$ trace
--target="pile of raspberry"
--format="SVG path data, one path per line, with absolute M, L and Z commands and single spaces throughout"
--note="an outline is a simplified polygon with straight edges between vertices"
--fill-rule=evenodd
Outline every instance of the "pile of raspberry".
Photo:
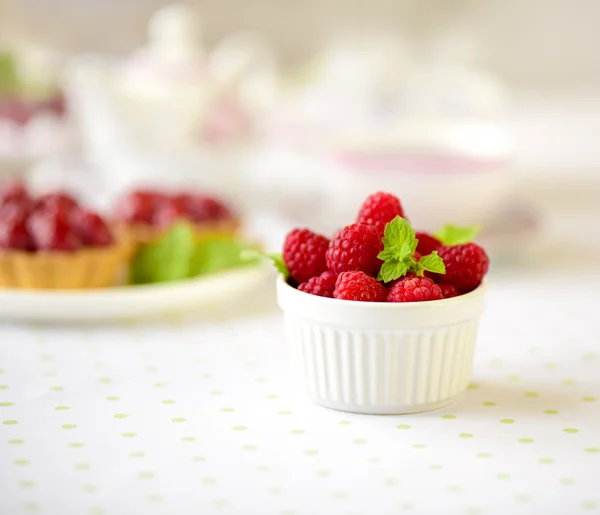
M 472 291 L 480 285 L 488 270 L 489 260 L 483 248 L 475 243 L 466 243 L 455 245 L 443 245 L 439 239 L 425 232 L 416 232 L 417 246 L 412 258 L 417 262 L 423 257 L 437 251 L 445 266 L 445 274 L 425 272 L 421 275 L 412 272 L 386 283 L 377 279 L 383 262 L 378 256 L 384 249 L 383 237 L 386 225 L 397 217 L 405 218 L 400 200 L 392 194 L 379 192 L 368 197 L 361 206 L 355 223 L 344 227 L 330 240 L 305 228 L 294 229 L 287 236 L 284 243 L 282 256 L 289 273 L 289 283 L 306 293 L 323 297 L 366 302 L 417 302 L 439 300 L 458 296 Z
M 233 215 L 228 206 L 218 199 L 199 193 L 185 193 L 169 194 L 148 190 L 135 190 L 124 197 L 118 202 L 117 213 L 119 219 L 129 224 L 145 224 L 160 228 L 165 228 L 169 227 L 179 220 L 187 220 L 195 223 L 223 221 L 232 219 Z
M 81 206 L 71 195 L 61 192 L 51 193 L 35 198 L 30 194 L 22 183 L 17 182 L 10 185 L 0 193 L 0 251 L 14 250 L 31 252 L 46 251 L 73 252 L 85 247 L 104 247 L 112 244 L 114 240 L 110 230 L 100 215 Z

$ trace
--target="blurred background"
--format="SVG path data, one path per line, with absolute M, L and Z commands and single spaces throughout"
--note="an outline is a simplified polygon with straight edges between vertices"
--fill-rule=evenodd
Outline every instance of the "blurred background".
M 593 0 L 311 0 L 300 2 L 265 0 L 199 0 L 177 5 L 155 0 L 0 0 L 0 170 L 3 180 L 22 174 L 39 190 L 66 186 L 106 210 L 117 195 L 138 185 L 195 186 L 229 197 L 248 218 L 277 219 L 280 229 L 267 230 L 274 247 L 287 227 L 301 223 L 329 233 L 349 222 L 365 194 L 383 188 L 399 195 L 414 226 L 430 231 L 449 221 L 457 224 L 484 223 L 483 241 L 498 264 L 539 269 L 549 264 L 571 270 L 574 258 L 580 267 L 598 262 L 600 247 L 590 236 L 599 223 L 600 163 L 600 2 Z

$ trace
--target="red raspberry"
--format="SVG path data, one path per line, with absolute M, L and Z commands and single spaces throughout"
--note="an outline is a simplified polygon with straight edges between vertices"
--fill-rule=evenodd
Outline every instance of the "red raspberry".
M 450 284 L 439 284 L 438 286 L 440 287 L 444 299 L 458 296 L 459 294 L 455 287 Z
M 78 250 L 82 245 L 82 240 L 71 226 L 67 217 L 63 216 L 58 212 L 50 213 L 42 211 L 36 211 L 31 215 L 27 221 L 27 228 L 32 238 L 36 249 L 41 250 L 64 251 L 68 252 Z
M 333 297 L 337 299 L 370 302 L 385 302 L 388 295 L 388 289 L 375 279 L 361 271 L 350 271 L 341 273 L 337 279 Z
M 314 233 L 307 229 L 294 229 L 286 237 L 283 248 L 283 259 L 290 273 L 290 276 L 298 283 L 303 283 L 327 270 L 326 257 L 325 257 L 329 244 L 329 240 L 324 236 Z
M 442 300 L 442 292 L 439 286 L 435 284 L 432 280 L 426 277 L 413 275 L 407 275 L 397 281 L 391 289 L 387 298 L 387 302 L 417 302 L 435 300 Z
M 29 195 L 25 186 L 22 181 L 15 181 L 7 186 L 0 194 L 0 205 L 3 206 L 9 204 L 29 205 L 31 202 Z
M 356 222 L 375 226 L 379 231 L 383 235 L 386 224 L 393 220 L 397 216 L 404 217 L 402 206 L 398 198 L 390 193 L 378 192 L 369 196 L 363 203 L 359 211 Z
M 102 218 L 96 213 L 77 207 L 71 213 L 71 221 L 74 229 L 85 245 L 94 246 L 105 246 L 109 245 L 113 242 L 113 238 L 108 227 Z
M 337 278 L 337 274 L 327 270 L 320 275 L 312 278 L 298 286 L 298 290 L 311 294 L 324 297 L 332 298 L 333 296 Z
M 0 209 L 1 213 L 0 218 L 0 248 L 9 249 L 31 250 L 32 246 L 31 238 L 26 227 L 26 223 L 28 212 L 21 204 L 12 203 L 4 205 Z
M 175 197 L 175 201 L 182 207 L 189 218 L 195 222 L 214 221 L 231 219 L 232 215 L 231 211 L 224 203 L 217 199 L 207 196 L 199 194 L 183 194 Z
M 186 210 L 181 204 L 181 203 L 174 199 L 163 200 L 156 208 L 152 218 L 152 224 L 157 227 L 162 228 L 166 228 L 170 227 L 179 220 L 184 220 L 188 218 Z
M 147 223 L 151 225 L 156 208 L 165 198 L 153 191 L 138 190 L 131 193 L 121 199 L 118 204 L 117 211 L 119 218 L 128 223 Z
M 356 223 L 343 228 L 330 243 L 326 256 L 328 268 L 336 273 L 351 271 L 360 271 L 372 276 L 377 276 L 382 264 L 381 260 L 377 257 L 384 247 L 380 234 L 374 225 Z
M 473 290 L 480 285 L 489 267 L 489 259 L 483 248 L 474 243 L 468 243 L 454 246 L 444 246 L 440 248 L 439 253 L 444 262 L 446 269 L 446 273 L 439 276 L 439 282 L 451 284 L 462 294 Z
M 430 254 L 434 251 L 438 250 L 442 245 L 441 241 L 429 234 L 424 232 L 416 232 L 415 235 L 418 240 L 417 250 L 421 255 L 425 256 Z
M 44 195 L 39 198 L 36 203 L 35 208 L 36 211 L 60 212 L 61 216 L 68 216 L 71 211 L 72 210 L 77 207 L 77 203 L 71 195 L 58 192 L 60 193 L 53 193 Z

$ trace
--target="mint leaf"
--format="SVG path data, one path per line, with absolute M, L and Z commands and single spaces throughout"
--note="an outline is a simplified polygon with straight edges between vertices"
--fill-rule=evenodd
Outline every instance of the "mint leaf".
M 418 243 L 414 231 L 407 220 L 398 216 L 386 225 L 383 238 L 384 248 L 377 256 L 384 262 L 378 275 L 378 280 L 389 282 L 399 278 L 406 274 L 411 267 L 416 263 L 413 257 L 415 251 Z
M 387 261 L 382 265 L 377 279 L 386 283 L 390 282 L 403 276 L 407 273 L 410 265 L 410 261 L 409 259 L 401 261 Z
M 279 273 L 283 275 L 286 280 L 289 278 L 289 271 L 286 266 L 281 253 L 266 253 L 255 250 L 246 250 L 241 253 L 242 259 L 248 260 L 250 259 L 265 258 L 271 261 Z
M 445 265 L 443 259 L 439 256 L 437 251 L 434 251 L 429 255 L 422 257 L 418 263 L 422 270 L 440 274 L 445 274 L 446 272 Z
M 468 243 L 474 240 L 474 239 L 481 230 L 483 226 L 478 225 L 463 227 L 448 224 L 434 234 L 434 236 L 440 240 L 443 245 L 451 246 Z
M 147 245 L 141 249 L 135 257 L 131 266 L 130 277 L 130 282 L 134 284 L 141 284 L 173 281 L 188 278 L 190 274 L 190 263 L 195 250 L 194 235 L 192 227 L 186 223 L 178 223 L 156 242 Z
M 19 90 L 20 84 L 17 67 L 15 60 L 11 54 L 4 52 L 0 52 L 0 92 L 5 93 L 14 93 Z
M 224 238 L 216 238 L 201 241 L 197 243 L 190 261 L 190 276 L 194 277 L 201 275 L 211 274 L 256 263 L 258 259 L 246 259 L 242 257 L 242 252 L 248 249 L 248 245 L 235 240 Z

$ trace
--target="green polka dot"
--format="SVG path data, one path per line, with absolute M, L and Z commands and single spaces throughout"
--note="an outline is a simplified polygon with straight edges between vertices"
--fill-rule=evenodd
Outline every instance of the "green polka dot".
M 123 419 L 128 417 L 128 414 L 120 413 L 113 415 L 113 418 L 119 419 Z
M 527 392 L 523 395 L 526 397 L 531 398 L 538 398 L 540 396 L 539 393 L 535 392 Z
M 554 415 L 559 413 L 559 411 L 551 409 L 547 409 L 549 410 L 544 410 L 544 413 L 550 415 Z
M 557 364 L 552 362 L 549 362 L 544 365 L 544 367 L 545 369 L 550 370 L 556 370 L 557 368 Z
M 388 486 L 394 486 L 398 484 L 398 479 L 394 478 L 388 478 L 384 479 L 384 484 Z
M 307 456 L 315 456 L 319 454 L 319 452 L 318 450 L 311 449 L 304 451 L 304 453 Z
M 56 377 L 58 375 L 56 371 L 49 371 L 44 374 L 46 378 L 47 377 Z
M 145 457 L 145 453 L 142 451 L 132 451 L 129 456 L 131 457 L 140 458 Z
M 560 480 L 560 484 L 564 486 L 570 486 L 574 484 L 575 482 L 574 478 L 566 477 Z
M 19 487 L 26 489 L 32 488 L 36 485 L 35 484 L 33 481 L 29 480 L 19 480 L 18 483 Z
M 584 355 L 583 353 L 582 359 L 586 361 L 594 361 L 598 358 L 597 354 L 593 353 L 585 353 Z
M 232 430 L 237 431 L 243 431 L 247 430 L 247 427 L 245 426 L 234 426 L 233 425 Z
M 24 502 L 23 505 L 24 509 L 30 512 L 34 513 L 38 511 L 40 507 L 39 503 L 33 502 Z M 96 515 L 102 515 L 100 514 L 93 514 Z
M 529 495 L 525 494 L 517 494 L 515 497 L 516 501 L 522 503 L 526 503 L 530 501 L 531 499 Z
M 143 471 L 139 473 L 139 478 L 144 479 L 150 479 L 154 478 L 154 473 L 150 471 Z
M 554 463 L 554 459 L 550 458 L 540 458 L 539 461 L 542 464 L 552 464 Z
M 167 383 L 163 382 L 155 382 L 154 385 L 154 387 L 159 388 L 163 388 L 167 386 Z
M 234 408 L 226 407 L 224 408 L 223 408 L 219 411 L 226 413 L 235 412 L 235 410 Z
M 216 478 L 212 477 L 203 477 L 201 482 L 207 485 L 212 485 L 217 483 Z
M 505 424 L 514 424 L 516 421 L 514 419 L 506 418 L 500 420 L 500 423 Z
M 477 457 L 482 458 L 488 458 L 492 456 L 490 453 L 481 452 L 477 454 Z
M 4 390 L 10 388 L 8 387 L 10 386 L 6 385 L 2 384 L 4 385 L 0 385 L 0 390 Z
M 3 423 L 5 425 L 14 425 L 18 424 L 18 421 L 16 420 L 4 420 Z
M 202 456 L 194 456 L 192 459 L 192 461 L 199 463 L 207 461 L 206 460 L 206 458 Z
M 474 435 L 470 433 L 462 433 L 458 435 L 461 438 L 466 438 L 464 439 L 473 438 L 474 436 Z
M 567 386 L 572 386 L 577 384 L 575 380 L 571 379 L 565 379 L 562 381 L 562 385 Z
M 13 403 L 11 402 L 0 402 L 0 407 L 8 407 L 13 405 Z
M 148 373 L 156 373 L 158 371 L 158 367 L 154 366 L 149 366 L 145 368 Z
M 431 464 L 429 468 L 431 470 L 442 470 L 443 468 L 444 467 L 440 464 Z
M 132 432 L 125 432 L 127 433 L 123 433 L 122 436 L 128 438 L 132 438 L 137 436 L 137 434 Z
M 106 397 L 106 400 L 111 401 L 116 401 L 120 400 L 120 397 L 116 396 L 110 396 Z
M 269 470 L 269 467 L 265 465 L 259 465 L 255 467 L 255 471 L 256 470 L 260 472 L 265 472 Z
M 578 433 L 579 431 L 579 429 L 575 428 L 566 428 L 562 430 L 566 433 Z
M 274 486 L 267 488 L 267 492 L 272 495 L 278 495 L 282 493 L 282 488 Z
M 496 477 L 501 480 L 509 479 L 510 477 L 511 476 L 507 473 L 498 473 Z
M 61 427 L 64 429 L 73 429 L 77 427 L 77 425 L 75 424 L 63 424 Z
M 196 437 L 190 436 L 186 436 L 181 438 L 181 440 L 184 442 L 192 442 L 196 441 Z
M 406 424 L 400 424 L 395 427 L 398 429 L 403 429 L 401 430 L 410 429 L 411 427 L 411 426 Z
M 95 493 L 99 490 L 98 489 L 96 486 L 92 485 L 85 485 L 82 487 L 82 491 L 85 493 Z
M 302 429 L 296 429 L 289 431 L 294 435 L 302 435 L 306 433 L 306 431 Z
M 352 441 L 354 442 L 352 443 L 360 445 L 368 443 L 367 442 L 367 440 L 363 439 L 356 439 Z
M 323 478 L 331 476 L 331 471 L 329 470 L 324 469 L 322 470 L 318 470 L 317 473 L 318 476 Z
M 57 406 L 56 405 L 55 410 L 68 410 L 71 408 L 68 406 Z
M 54 391 L 63 391 L 64 389 L 64 387 L 60 386 L 53 386 L 49 388 L 51 389 L 49 390 Z
M 447 491 L 453 493 L 458 493 L 462 491 L 462 487 L 461 487 L 457 485 L 451 485 L 447 487 Z
M 80 442 L 72 442 L 67 445 L 71 448 L 80 448 L 84 447 L 84 443 Z
M 592 396 L 587 396 L 582 398 L 582 400 L 585 402 L 596 402 L 597 400 L 597 398 Z
M 479 386 L 479 385 L 475 383 L 472 383 L 468 385 L 467 389 L 470 390 L 474 390 L 478 388 Z
M 209 392 L 211 395 L 216 396 L 222 395 L 225 392 L 218 390 L 213 390 Z
M 404 502 L 400 504 L 403 510 L 410 510 L 414 509 L 415 505 L 414 503 L 408 502 Z
M 600 448 L 593 447 L 589 447 L 584 449 L 584 451 L 588 453 L 598 453 L 600 452 Z
M 163 501 L 163 496 L 154 494 L 150 494 L 152 495 L 148 495 L 148 500 L 153 503 L 159 503 Z
M 175 423 L 179 423 L 186 422 L 187 419 L 185 418 L 179 417 L 176 417 L 171 419 L 171 421 Z
M 46 354 L 40 356 L 40 361 L 45 362 L 50 362 L 53 360 L 53 356 L 48 354 Z
M 255 381 L 260 383 L 265 382 L 269 381 L 268 380 L 268 378 L 264 377 L 259 377 L 255 379 Z
M 112 382 L 112 379 L 107 377 L 102 377 L 97 380 L 101 383 L 107 384 Z
M 13 463 L 18 466 L 25 466 L 29 464 L 30 463 L 29 460 L 25 459 L 15 459 Z
M 203 379 L 209 379 L 213 378 L 212 374 L 205 373 L 200 375 L 200 377 Z
M 8 444 L 13 445 L 20 445 L 24 443 L 24 440 L 20 439 L 10 439 L 9 441 L 8 439 Z
M 279 398 L 279 395 L 271 394 L 265 396 L 266 399 L 275 399 Z
M 377 464 L 381 462 L 381 459 L 377 457 L 375 457 L 367 459 L 368 462 L 373 464 Z
M 530 438 L 522 438 L 518 439 L 519 442 L 527 444 L 532 443 L 534 443 L 534 439 Z
M 292 411 L 279 411 L 278 414 L 281 415 L 288 415 L 292 414 Z
M 456 415 L 446 414 L 441 416 L 442 419 L 453 420 L 451 419 L 456 419 Z
M 348 420 L 342 420 L 337 423 L 340 425 L 349 425 L 353 424 L 353 422 Z
M 74 465 L 75 469 L 80 470 L 89 470 L 91 467 L 89 463 L 83 462 L 79 462 Z
M 483 406 L 492 407 L 497 405 L 496 402 L 490 401 L 483 401 L 482 404 Z
M 243 448 L 244 450 L 249 451 L 255 451 L 259 449 L 259 447 L 255 445 L 244 445 Z
M 422 444 L 416 443 L 418 444 L 413 444 L 412 447 L 416 449 L 423 449 L 427 448 L 427 446 L 426 444 Z
M 510 375 L 507 377 L 508 381 L 513 382 L 519 382 L 520 380 L 520 376 L 516 375 L 512 374 L 514 375 Z
M 584 500 L 581 505 L 582 509 L 589 510 L 595 510 L 597 506 L 597 502 L 593 500 Z

